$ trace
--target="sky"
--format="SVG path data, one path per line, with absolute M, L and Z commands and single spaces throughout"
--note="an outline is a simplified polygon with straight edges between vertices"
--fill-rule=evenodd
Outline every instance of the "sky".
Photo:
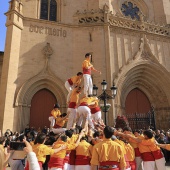
M 9 0 L 0 0 L 0 51 L 4 51 L 5 42 L 6 32 L 6 25 L 5 27 L 6 20 L 6 16 L 3 14 L 8 11 L 9 3 L 8 4 Z

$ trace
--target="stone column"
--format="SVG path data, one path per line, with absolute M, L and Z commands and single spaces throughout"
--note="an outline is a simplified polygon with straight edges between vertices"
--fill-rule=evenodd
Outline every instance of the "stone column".
M 22 6 L 23 6 L 20 0 L 13 0 L 9 1 L 10 5 L 9 11 L 6 14 L 7 18 L 6 25 L 7 29 L 6 36 L 6 42 L 4 56 L 2 71 L 1 81 L 0 88 L 0 129 L 4 130 L 9 129 L 13 130 L 13 126 L 14 122 L 18 120 L 14 120 L 14 110 L 15 112 L 14 103 L 14 99 L 17 86 L 17 81 L 18 69 L 20 50 L 21 36 L 21 32 L 23 28 L 23 23 Z

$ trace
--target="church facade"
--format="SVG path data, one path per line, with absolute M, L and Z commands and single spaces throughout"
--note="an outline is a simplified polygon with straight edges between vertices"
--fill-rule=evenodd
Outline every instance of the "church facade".
M 44 125 L 48 126 L 48 116 L 55 102 L 59 102 L 61 107 L 61 112 L 66 112 L 67 108 L 66 101 L 67 92 L 64 86 L 66 80 L 80 71 L 82 71 L 81 65 L 86 53 L 92 52 L 92 62 L 96 69 L 100 70 L 102 74 L 93 74 L 93 83 L 99 87 L 99 93 L 101 93 L 100 84 L 105 79 L 110 87 L 114 84 L 118 87 L 117 95 L 114 100 L 110 100 L 111 107 L 107 115 L 107 120 L 109 125 L 114 125 L 116 116 L 128 113 L 133 114 L 133 112 L 147 112 L 152 106 L 155 111 L 156 128 L 168 129 L 170 121 L 170 18 L 170 14 L 169 10 L 170 2 L 165 0 L 103 0 L 21 0 L 11 0 L 9 3 L 9 9 L 6 13 L 7 18 L 6 23 L 7 28 L 5 50 L 3 60 L 0 64 L 2 67 L 1 71 L 0 98 L 0 129 L 23 130 L 27 124 L 38 127 Z M 141 94 L 137 98 L 137 94 Z

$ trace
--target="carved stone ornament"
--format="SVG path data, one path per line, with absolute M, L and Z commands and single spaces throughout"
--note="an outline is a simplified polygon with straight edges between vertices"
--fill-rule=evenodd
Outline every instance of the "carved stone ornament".
M 85 10 L 81 12 L 78 10 L 74 16 L 78 18 L 78 22 L 79 24 L 88 23 L 104 23 L 104 13 L 107 13 L 108 9 L 109 10 L 106 5 L 105 7 L 104 5 L 103 9 L 97 9 Z
M 141 42 L 139 48 L 139 50 L 133 58 L 134 60 L 138 58 L 140 58 L 144 60 L 149 60 L 156 63 L 159 63 L 158 57 L 157 59 L 153 53 L 152 54 L 151 48 L 149 42 L 149 41 L 146 36 L 147 35 L 143 35 L 142 39 L 141 37 Z
M 161 35 L 163 36 L 170 37 L 170 28 L 164 25 L 161 25 L 157 23 L 147 21 L 145 16 L 141 13 L 140 14 L 140 19 L 139 21 L 130 17 L 114 15 L 114 14 L 109 15 L 109 23 L 112 27 L 116 27 L 128 29 L 133 30 L 139 31 L 151 34 Z
M 47 58 L 51 58 L 50 57 L 53 53 L 53 49 L 51 48 L 50 43 L 47 42 L 46 46 L 43 48 L 43 53 Z

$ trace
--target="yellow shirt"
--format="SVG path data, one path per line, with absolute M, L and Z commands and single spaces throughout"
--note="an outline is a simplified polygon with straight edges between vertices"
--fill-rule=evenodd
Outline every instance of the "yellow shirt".
M 126 154 L 125 143 L 122 141 L 118 139 L 115 139 L 114 142 L 115 142 L 122 146 L 123 154 L 125 155 Z
M 57 111 L 53 109 L 51 112 L 51 116 L 53 116 L 55 118 L 61 115 L 61 114 L 60 110 L 57 110 Z
M 63 117 L 57 117 L 56 120 L 56 125 L 61 126 L 59 127 L 63 127 L 68 120 L 68 118 L 67 118 L 63 120 L 62 121 Z
M 82 64 L 82 68 L 88 69 L 89 65 L 90 66 L 93 66 L 88 59 L 85 59 Z M 93 68 L 94 67 L 92 67 L 92 68 Z
M 130 161 L 134 161 L 135 157 L 135 152 L 133 147 L 129 144 L 125 144 L 126 155 L 129 162 Z
M 123 151 L 121 146 L 117 143 L 113 141 L 110 139 L 105 139 L 101 142 L 100 142 L 93 146 L 93 149 L 91 163 L 93 165 L 100 165 L 100 162 L 107 161 L 115 161 L 120 162 L 120 167 L 122 168 L 126 167 L 126 164 Z
M 0 149 L 2 149 L 4 153 L 4 150 L 5 150 L 3 145 L 1 143 L 0 145 Z
M 43 144 L 36 144 L 34 145 L 33 146 L 33 150 L 35 153 L 38 160 L 39 161 L 43 162 L 44 163 L 46 159 L 46 155 L 52 155 L 54 152 L 55 151 L 51 148 Z
M 80 85 L 81 81 L 82 80 L 78 77 L 80 76 L 74 76 L 70 78 L 73 83 L 73 84 L 78 85 Z
M 53 149 L 57 149 L 58 148 L 62 146 L 60 145 L 66 145 L 66 149 L 63 149 L 58 152 L 53 154 L 52 156 L 51 154 L 51 157 L 58 158 L 65 158 L 67 151 L 68 150 L 72 150 L 76 148 L 75 144 L 68 144 L 67 142 L 61 141 L 56 141 L 53 145 Z
M 81 155 L 91 157 L 92 151 L 92 145 L 91 145 L 87 142 L 84 140 L 82 140 L 76 148 L 76 155 Z
M 93 102 L 95 102 L 94 97 L 82 97 L 84 98 L 80 99 L 80 104 L 83 103 L 87 103 L 87 105 L 89 105 Z
M 75 102 L 77 104 L 79 100 L 79 97 L 80 93 L 76 91 L 78 90 L 76 89 L 74 89 L 71 94 L 70 98 L 70 102 Z

